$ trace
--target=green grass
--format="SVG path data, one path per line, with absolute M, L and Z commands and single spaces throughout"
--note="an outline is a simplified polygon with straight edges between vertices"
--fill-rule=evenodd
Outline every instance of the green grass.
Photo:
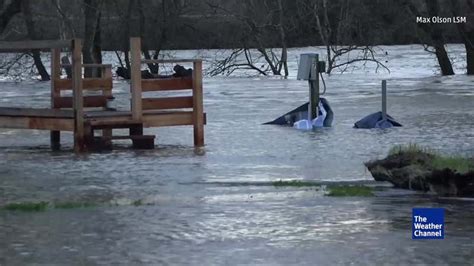
M 50 203 L 46 202 L 42 201 L 43 202 L 30 202 L 14 203 L 10 203 L 6 205 L 3 207 L 5 210 L 14 211 L 35 212 L 38 212 L 45 211 Z
M 53 209 L 53 208 L 58 209 L 68 209 L 83 208 L 96 206 L 96 204 L 85 202 L 59 202 L 54 204 L 44 201 L 39 202 L 26 202 L 10 203 L 3 206 L 4 210 L 14 211 L 35 212 L 39 212 L 47 210 L 48 208 Z
M 278 181 L 272 182 L 272 185 L 276 187 L 311 187 L 320 186 L 320 184 L 314 182 L 298 180 L 290 180 L 286 181 L 280 180 Z
M 103 203 L 85 202 L 68 201 L 51 203 L 51 202 L 42 201 L 40 202 L 25 202 L 9 203 L 3 206 L 0 206 L 0 210 L 16 211 L 33 212 L 39 212 L 44 211 L 48 209 L 73 209 L 88 208 L 102 206 L 119 206 L 117 205 Z M 146 204 L 140 199 L 134 201 L 129 204 L 131 206 L 140 206 Z
M 362 197 L 366 197 L 373 196 L 373 188 L 359 185 L 348 186 L 340 185 L 336 185 L 332 186 L 329 186 L 326 188 L 328 192 L 325 194 L 326 196 L 345 197 L 355 197 L 357 196 Z M 286 181 L 281 180 L 272 182 L 273 187 L 281 187 L 321 187 L 321 184 L 319 183 L 309 181 L 297 180 L 290 180 Z
M 411 143 L 410 143 L 406 145 L 397 145 L 393 147 L 389 150 L 389 155 L 394 155 L 404 153 L 424 153 L 433 154 L 434 156 L 435 152 L 434 151 L 425 147 L 423 147 L 417 144 Z
M 397 145 L 390 149 L 389 155 L 397 155 L 404 154 L 409 155 L 423 153 L 428 154 L 432 156 L 432 160 L 427 164 L 431 169 L 438 170 L 449 169 L 462 174 L 466 173 L 470 171 L 474 171 L 474 160 L 460 156 L 449 156 L 443 155 L 431 149 L 415 144 L 411 144 L 405 145 Z
M 371 187 L 361 186 L 336 186 L 332 187 L 328 187 L 328 191 L 330 191 L 325 195 L 329 196 L 338 197 L 368 197 L 373 196 L 373 190 Z
M 437 170 L 442 170 L 447 168 L 457 172 L 457 173 L 464 174 L 470 171 L 474 171 L 474 164 L 472 160 L 463 157 L 457 156 L 436 156 L 431 163 L 432 167 Z
M 141 199 L 139 199 L 132 202 L 133 207 L 134 206 L 142 206 L 143 204 L 143 200 Z
M 59 202 L 54 204 L 54 208 L 59 209 L 70 209 L 83 208 L 94 207 L 98 205 L 93 203 L 87 202 Z

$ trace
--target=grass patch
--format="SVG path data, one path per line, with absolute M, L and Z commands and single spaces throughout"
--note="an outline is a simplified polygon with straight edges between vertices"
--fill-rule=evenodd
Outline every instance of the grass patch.
M 320 184 L 314 182 L 298 180 L 292 180 L 286 181 L 280 180 L 278 181 L 272 182 L 272 185 L 276 187 L 311 187 L 320 186 Z
M 88 208 L 102 206 L 119 206 L 121 205 L 102 202 L 103 203 L 85 202 L 79 202 L 71 201 L 57 202 L 53 203 L 53 202 L 42 201 L 40 202 L 27 202 L 9 203 L 0 207 L 0 210 L 16 211 L 33 212 L 39 212 L 44 211 L 50 209 L 73 209 Z M 137 200 L 133 201 L 123 205 L 124 206 L 139 206 L 146 205 L 141 198 Z
M 38 212 L 45 211 L 50 203 L 46 202 L 42 201 L 43 202 L 30 202 L 14 203 L 10 203 L 6 205 L 3 207 L 5 210 L 14 211 L 35 212 Z
M 83 208 L 94 207 L 98 205 L 93 203 L 87 202 L 59 202 L 54 204 L 54 208 L 59 209 L 70 209 Z
M 373 196 L 373 188 L 364 186 L 335 186 L 333 187 L 328 187 L 328 191 L 327 196 L 342 197 L 368 197 Z
M 470 171 L 474 171 L 474 163 L 472 160 L 458 156 L 435 156 L 435 157 L 431 163 L 431 165 L 434 169 L 438 170 L 442 170 L 447 168 L 455 171 L 461 174 L 464 174 Z
M 395 155 L 405 153 L 413 154 L 414 153 L 422 153 L 433 154 L 434 156 L 435 152 L 434 151 L 425 147 L 423 147 L 417 144 L 411 143 L 410 143 L 406 145 L 397 145 L 393 147 L 389 150 L 389 155 Z
M 139 199 L 132 202 L 133 207 L 134 206 L 142 206 L 144 204 L 142 199 Z
M 428 169 L 437 170 L 449 169 L 460 174 L 464 174 L 470 171 L 474 171 L 474 159 L 467 158 L 460 156 L 449 156 L 443 155 L 431 149 L 415 144 L 409 144 L 407 145 L 398 145 L 391 148 L 389 152 L 389 156 L 402 156 L 406 158 L 417 158 L 417 155 L 421 155 L 425 154 L 429 156 L 430 160 L 425 160 L 424 164 Z M 420 163 L 415 161 L 413 163 L 415 164 Z

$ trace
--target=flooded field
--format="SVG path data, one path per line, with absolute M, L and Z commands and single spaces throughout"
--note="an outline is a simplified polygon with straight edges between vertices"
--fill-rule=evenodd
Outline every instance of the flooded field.
M 461 75 L 450 77 L 435 76 L 435 60 L 419 46 L 384 47 L 388 53 L 385 59 L 392 73 L 374 73 L 373 68 L 359 69 L 326 77 L 327 92 L 324 96 L 330 101 L 335 114 L 334 127 L 306 133 L 285 127 L 261 125 L 307 101 L 307 83 L 295 79 L 298 53 L 313 51 L 308 48 L 291 50 L 291 77 L 287 79 L 237 76 L 206 78 L 204 86 L 205 109 L 208 123 L 205 129 L 205 150 L 196 152 L 192 145 L 192 129 L 187 127 L 148 129 L 157 136 L 157 149 L 149 151 L 129 150 L 130 142 L 119 142 L 115 151 L 78 156 L 72 153 L 72 137 L 64 134 L 62 152 L 51 152 L 49 148 L 49 132 L 0 129 L 0 203 L 31 201 L 80 201 L 97 202 L 98 206 L 79 209 L 54 209 L 36 213 L 0 211 L 0 265 L 19 265 L 27 263 L 52 264 L 188 264 L 199 265 L 222 264 L 355 264 L 370 265 L 393 264 L 474 264 L 474 202 L 438 199 L 432 196 L 385 188 L 373 197 L 328 197 L 320 190 L 312 188 L 277 188 L 271 183 L 280 180 L 308 180 L 325 184 L 362 182 L 375 185 L 362 162 L 384 156 L 396 144 L 416 143 L 449 154 L 474 155 L 474 78 Z M 0 85 L 0 106 L 48 107 L 49 102 L 49 83 L 2 81 Z M 412 207 L 442 207 L 446 209 L 446 239 L 435 241 L 411 241 L 411 211 Z M 380 79 L 388 79 L 388 113 L 404 126 L 386 130 L 363 130 L 351 128 L 355 122 L 366 115 L 380 110 Z M 115 80 L 114 93 L 117 99 L 113 106 L 125 108 L 128 101 L 128 82 Z M 193 51 L 181 52 L 180 57 L 194 56 Z M 457 72 L 462 73 L 462 64 L 456 64 Z M 453 51 L 460 51 L 462 46 L 452 46 Z M 198 54 L 208 57 L 211 52 L 205 51 Z

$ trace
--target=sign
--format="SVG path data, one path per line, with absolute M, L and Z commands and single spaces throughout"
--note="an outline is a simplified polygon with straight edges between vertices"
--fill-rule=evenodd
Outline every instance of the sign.
M 412 239 L 444 239 L 444 208 L 413 208 L 412 213 Z

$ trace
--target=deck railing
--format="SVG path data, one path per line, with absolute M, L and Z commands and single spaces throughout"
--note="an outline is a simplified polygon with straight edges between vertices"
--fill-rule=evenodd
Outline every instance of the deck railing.
M 141 59 L 141 42 L 140 38 L 130 38 L 131 60 L 131 111 L 133 119 L 141 122 L 145 111 L 146 112 L 153 110 L 180 109 L 187 109 L 191 108 L 190 119 L 185 118 L 181 124 L 189 124 L 184 121 L 191 121 L 190 125 L 194 126 L 194 142 L 195 146 L 204 146 L 204 122 L 203 99 L 202 76 L 202 59 L 173 59 L 169 60 L 155 59 Z M 149 64 L 152 63 L 158 64 L 167 63 L 193 63 L 192 77 L 187 77 L 165 78 L 142 79 L 141 74 L 141 68 L 142 64 Z M 183 90 L 191 90 L 191 96 L 165 97 L 143 98 L 143 92 L 168 91 L 181 91 Z

